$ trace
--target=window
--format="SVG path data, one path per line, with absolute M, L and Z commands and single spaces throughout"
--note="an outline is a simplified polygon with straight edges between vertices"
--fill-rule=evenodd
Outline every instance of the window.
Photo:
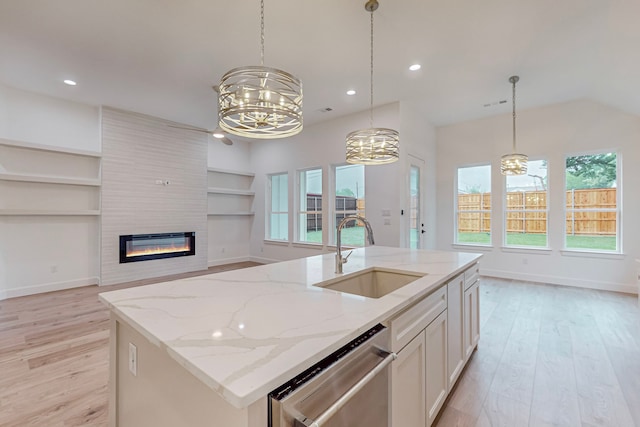
M 547 162 L 543 160 L 528 161 L 528 171 L 527 175 L 506 176 L 505 213 L 504 217 L 505 221 L 505 245 L 523 247 L 547 247 L 547 220 L 548 216 L 547 195 Z
M 333 229 L 333 242 L 336 242 L 336 230 L 341 220 L 350 215 L 358 214 L 364 217 L 365 211 L 364 165 L 345 165 L 335 167 L 335 184 L 334 215 L 335 223 Z M 355 221 L 351 221 L 342 229 L 341 240 L 342 245 L 356 247 L 365 245 L 365 231 L 363 225 Z
M 277 174 L 269 175 L 268 180 L 269 192 L 269 213 L 267 216 L 267 239 L 276 240 L 288 240 L 288 176 L 285 172 L 284 174 Z
M 491 165 L 480 165 L 479 166 L 459 167 L 457 173 L 456 243 L 464 244 L 485 245 L 491 245 Z
M 566 177 L 565 240 L 565 248 L 569 249 L 599 251 L 620 251 L 619 233 L 620 227 L 619 221 L 620 215 L 618 186 L 618 157 L 616 153 L 601 153 L 597 154 L 566 157 L 565 173 Z
M 297 238 L 299 242 L 322 243 L 322 168 L 306 170 L 298 172 L 298 233 Z

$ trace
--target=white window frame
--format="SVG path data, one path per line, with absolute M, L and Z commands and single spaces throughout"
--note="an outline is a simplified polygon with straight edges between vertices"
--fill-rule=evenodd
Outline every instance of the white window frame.
M 622 156 L 619 149 L 604 149 L 594 151 L 582 152 L 565 154 L 563 160 L 564 182 L 563 191 L 566 199 L 566 178 L 567 174 L 566 165 L 566 159 L 570 157 L 589 156 L 611 153 L 616 153 L 616 208 L 572 209 L 566 207 L 566 202 L 563 203 L 563 246 L 562 253 L 568 253 L 607 254 L 622 254 L 622 184 L 622 171 L 621 167 L 622 161 Z M 569 212 L 616 212 L 616 250 L 592 249 L 567 247 L 567 216 Z
M 323 231 L 322 235 L 324 236 L 324 224 L 325 220 L 322 207 L 324 203 L 323 200 L 319 210 L 314 211 L 302 210 L 302 204 L 304 199 L 306 205 L 306 180 L 303 184 L 302 175 L 312 171 L 320 171 L 321 175 L 321 198 L 325 199 L 324 178 L 324 169 L 319 166 L 318 167 L 314 167 L 302 169 L 296 171 L 296 186 L 295 233 L 295 243 L 314 245 L 323 245 L 323 237 L 320 242 L 311 242 L 307 240 L 302 240 L 301 236 L 302 218 L 301 220 L 302 215 L 320 215 L 321 221 L 321 228 Z
M 546 209 L 532 209 L 512 210 L 508 210 L 507 197 L 507 180 L 510 176 L 504 176 L 503 181 L 503 247 L 506 248 L 529 249 L 549 249 L 549 216 L 551 200 L 550 195 L 550 181 L 549 177 L 550 163 L 548 159 L 542 158 L 535 159 L 529 159 L 529 164 L 533 161 L 547 161 L 547 175 L 546 204 Z M 511 212 L 520 212 L 525 215 L 528 213 L 545 213 L 546 228 L 546 246 L 519 245 L 511 245 L 507 243 L 507 227 L 508 213 Z
M 265 231 L 265 240 L 279 242 L 290 242 L 290 235 L 289 228 L 287 225 L 287 235 L 286 239 L 279 239 L 271 237 L 272 235 L 272 228 L 271 219 L 272 215 L 286 215 L 288 225 L 290 222 L 289 217 L 290 208 L 289 185 L 290 185 L 289 174 L 288 172 L 282 172 L 278 173 L 267 174 L 267 190 L 266 194 L 267 198 L 265 205 L 266 206 Z M 279 177 L 282 176 L 286 176 L 287 180 L 287 211 L 273 211 L 272 200 L 272 181 L 274 177 Z
M 491 192 L 492 205 L 489 214 L 490 218 L 489 239 L 489 243 L 459 242 L 458 239 L 458 226 L 460 210 L 459 212 L 458 200 L 459 188 L 458 190 L 459 170 L 461 169 L 485 166 L 489 166 L 490 186 L 492 190 L 493 184 L 493 176 L 494 165 L 490 162 L 479 163 L 456 166 L 454 173 L 454 204 L 453 243 L 454 246 L 472 246 L 488 248 L 492 247 L 494 223 L 493 218 L 494 195 L 492 191 Z M 473 211 L 463 211 L 466 213 L 480 213 L 482 222 L 482 213 L 488 212 L 484 210 L 475 210 Z
M 338 213 L 335 202 L 336 198 L 336 183 L 337 185 L 336 173 L 338 168 L 346 166 L 356 166 L 348 163 L 342 163 L 340 164 L 335 164 L 331 166 L 330 187 L 328 192 L 329 196 L 329 204 L 328 237 L 329 245 L 335 246 L 336 244 L 335 231 L 338 225 L 336 220 L 336 216 Z M 357 206 L 355 211 L 339 211 L 347 214 L 358 213 Z M 365 183 L 366 183 L 366 169 L 364 165 L 362 165 Z M 365 206 L 365 210 L 362 212 L 363 216 L 366 212 L 366 191 L 364 194 Z M 364 240 L 364 246 L 369 245 L 366 237 Z

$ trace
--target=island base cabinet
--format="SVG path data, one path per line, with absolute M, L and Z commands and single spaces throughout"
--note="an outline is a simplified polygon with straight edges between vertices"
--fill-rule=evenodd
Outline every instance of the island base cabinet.
M 445 401 L 448 389 L 447 360 L 447 311 L 445 310 L 399 352 L 398 357 L 392 364 L 391 382 L 392 386 L 392 408 L 391 412 L 392 426 L 421 427 L 431 425 Z
M 392 368 L 391 377 L 392 399 L 391 412 L 392 426 L 405 426 L 409 427 L 426 425 L 426 372 L 426 348 L 425 331 L 423 330 L 408 343 L 398 354 L 398 358 L 391 364 Z
M 426 365 L 426 386 L 427 426 L 431 426 L 435 418 L 436 418 L 446 399 L 448 391 L 447 350 L 447 310 L 444 310 L 425 330 L 425 337 L 426 349 L 425 353 Z
M 155 345 L 112 314 L 110 348 L 110 382 L 109 427 L 174 427 L 178 426 L 201 427 L 265 427 L 267 423 L 266 397 L 244 409 L 236 408 L 224 400 L 220 395 L 187 371 L 163 349 Z M 129 347 L 130 343 L 136 347 L 136 375 L 129 370 Z
M 476 282 L 464 291 L 464 303 L 465 307 L 464 312 L 464 338 L 465 358 L 468 359 L 478 344 L 480 334 L 479 315 L 479 281 L 474 281 Z

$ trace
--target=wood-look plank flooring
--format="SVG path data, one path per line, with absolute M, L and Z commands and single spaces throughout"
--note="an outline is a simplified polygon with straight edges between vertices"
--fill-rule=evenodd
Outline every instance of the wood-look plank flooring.
M 640 427 L 640 313 L 637 296 L 608 292 L 482 277 L 480 289 L 481 338 L 477 349 L 434 425 L 438 427 L 593 427 L 599 426 L 620 427 Z
M 204 271 L 181 274 L 105 287 L 91 286 L 0 301 L 0 427 L 16 427 L 39 426 L 46 427 L 107 426 L 109 331 L 109 311 L 98 299 L 98 293 L 119 289 L 258 265 L 251 262 L 245 262 L 212 267 Z
M 482 277 L 480 290 L 481 338 L 478 347 L 435 424 L 439 427 L 536 427 L 540 426 L 573 427 L 640 427 L 640 313 L 636 296 L 590 290 L 488 278 Z M 99 292 L 254 265 L 249 262 L 211 268 L 207 271 L 128 283 L 107 288 L 94 286 L 0 301 L 0 427 L 42 426 L 47 427 L 93 426 L 107 426 L 108 336 L 108 311 L 96 298 Z

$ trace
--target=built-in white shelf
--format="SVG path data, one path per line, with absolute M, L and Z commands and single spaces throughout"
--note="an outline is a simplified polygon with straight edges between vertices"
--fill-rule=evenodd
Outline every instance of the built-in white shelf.
M 256 173 L 241 171 L 224 169 L 220 168 L 208 168 L 207 171 L 212 172 L 216 172 L 226 174 L 240 175 L 243 176 L 254 177 Z
M 49 210 L 45 210 L 13 209 L 0 209 L 0 216 L 100 216 L 100 210 L 73 210 L 67 211 Z
M 256 214 L 253 212 L 219 212 L 217 213 L 208 213 L 208 216 L 252 216 Z
M 209 187 L 208 189 L 208 193 L 215 194 L 226 194 L 230 195 L 249 196 L 255 196 L 255 191 L 245 190 L 233 189 L 229 188 L 215 187 Z
M 52 176 L 32 174 L 1 173 L 0 173 L 0 180 L 26 182 L 72 185 L 93 186 L 100 187 L 101 183 L 99 179 L 80 178 L 72 178 L 56 176 Z
M 24 148 L 34 150 L 54 152 L 55 153 L 68 154 L 82 156 L 100 158 L 102 157 L 101 153 L 87 150 L 75 149 L 58 147 L 21 141 L 10 140 L 6 139 L 0 138 L 0 145 L 13 147 Z

